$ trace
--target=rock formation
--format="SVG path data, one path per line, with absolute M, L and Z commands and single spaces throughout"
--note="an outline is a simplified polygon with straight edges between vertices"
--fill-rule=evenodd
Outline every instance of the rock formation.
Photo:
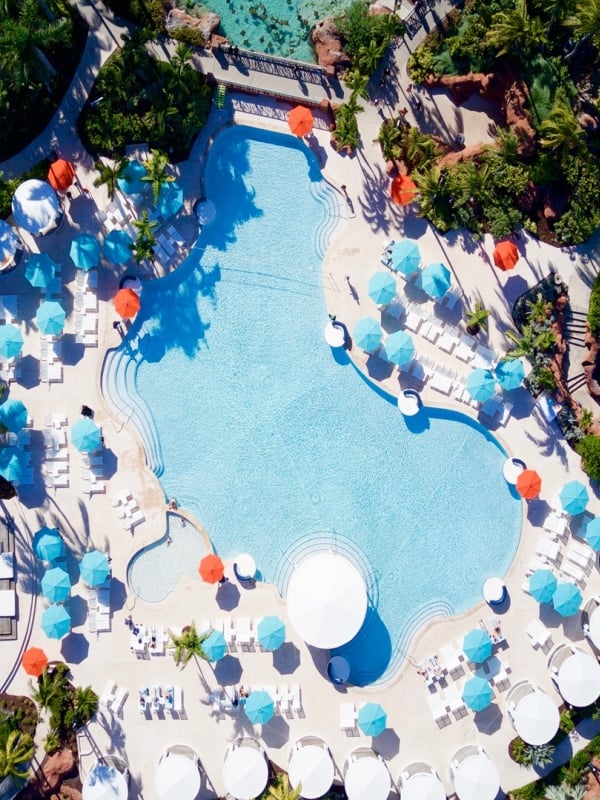
M 311 38 L 316 54 L 318 63 L 321 67 L 328 68 L 345 69 L 349 67 L 351 63 L 349 56 L 345 52 L 343 48 L 342 37 L 336 27 L 332 17 L 328 17 L 318 22 L 311 32 Z
M 210 42 L 212 34 L 220 26 L 220 18 L 216 13 L 210 12 L 205 13 L 200 17 L 196 17 L 179 8 L 172 8 L 169 12 L 166 19 L 165 24 L 167 31 L 171 31 L 179 28 L 186 27 L 197 31 L 203 38 L 206 45 Z

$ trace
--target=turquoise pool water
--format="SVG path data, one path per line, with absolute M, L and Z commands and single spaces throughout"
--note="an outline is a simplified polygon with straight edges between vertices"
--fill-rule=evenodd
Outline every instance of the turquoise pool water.
M 341 11 L 350 4 L 351 0 L 209 0 L 202 2 L 195 0 L 186 0 L 185 4 L 188 9 L 200 14 L 207 9 L 218 14 L 221 20 L 220 33 L 228 37 L 232 44 L 259 52 L 279 55 L 307 62 L 315 62 L 314 53 L 309 41 L 310 30 L 318 20 Z
M 334 222 L 337 199 L 322 179 L 312 152 L 293 137 L 234 126 L 217 137 L 207 161 L 205 187 L 217 210 L 216 221 L 206 228 L 185 265 L 175 274 L 144 286 L 141 311 L 127 340 L 109 364 L 111 393 L 127 394 L 136 405 L 135 388 L 142 399 L 134 413 L 153 466 L 166 492 L 195 514 L 224 558 L 250 551 L 266 580 L 273 580 L 296 542 L 319 531 L 337 531 L 355 543 L 369 558 L 376 608 L 371 612 L 362 640 L 349 646 L 354 681 L 368 683 L 387 673 L 398 649 L 404 651 L 409 633 L 431 613 L 459 613 L 480 602 L 482 582 L 493 574 L 503 575 L 512 561 L 520 535 L 521 505 L 510 493 L 502 476 L 503 453 L 482 428 L 446 414 L 429 414 L 420 428 L 409 428 L 395 406 L 363 380 L 347 359 L 336 359 L 322 337 L 327 317 L 321 274 L 322 257 Z M 377 270 L 376 253 L 364 269 Z
M 175 588 L 183 576 L 198 577 L 198 565 L 202 557 L 208 553 L 205 542 L 194 526 L 186 522 L 182 525 L 179 515 L 167 514 L 167 529 L 163 537 L 137 553 L 129 564 L 127 576 L 129 586 L 133 592 L 146 602 L 159 602 L 165 599 Z

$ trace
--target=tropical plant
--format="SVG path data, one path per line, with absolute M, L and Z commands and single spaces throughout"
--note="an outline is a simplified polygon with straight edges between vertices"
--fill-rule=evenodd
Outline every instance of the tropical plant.
M 109 199 L 113 200 L 118 188 L 118 179 L 122 174 L 128 162 L 127 158 L 123 156 L 118 158 L 112 165 L 101 160 L 97 161 L 94 168 L 98 171 L 99 175 L 94 181 L 94 186 L 98 187 L 102 185 L 106 185 Z
M 158 201 L 161 187 L 164 184 L 175 180 L 174 176 L 169 175 L 168 171 L 169 161 L 166 155 L 157 150 L 152 149 L 150 157 L 143 163 L 147 173 L 140 180 L 150 182 L 155 203 Z
M 28 770 L 23 768 L 24 764 L 32 759 L 35 752 L 32 738 L 27 734 L 23 734 L 16 730 L 10 732 L 4 744 L 0 749 L 0 778 L 12 777 L 24 779 L 28 777 Z
M 183 669 L 193 657 L 195 659 L 209 660 L 203 648 L 203 643 L 210 636 L 211 630 L 199 634 L 193 621 L 190 625 L 185 628 L 179 636 L 169 630 L 169 635 L 171 639 L 174 649 L 173 655 L 176 665 L 181 665 Z
M 55 731 L 49 731 L 46 737 L 44 744 L 44 749 L 47 754 L 51 754 L 57 751 L 61 748 L 61 740 L 59 734 Z
M 33 692 L 32 697 L 42 711 L 51 711 L 57 704 L 61 702 L 64 695 L 67 690 L 68 684 L 64 670 L 54 668 L 51 672 L 46 668 L 37 680 L 37 688 L 32 683 Z
M 541 122 L 540 127 L 541 138 L 539 143 L 552 152 L 575 150 L 582 146 L 585 138 L 585 132 L 581 126 L 563 89 L 559 89 L 556 94 L 554 104 L 549 116 Z
M 582 467 L 586 473 L 594 480 L 600 480 L 600 438 L 588 434 L 578 441 L 576 449 L 582 460 Z
M 596 46 L 600 45 L 600 0 L 579 0 L 575 9 L 575 13 L 565 20 L 565 25 L 571 28 L 575 36 L 581 40 L 592 38 Z
M 550 367 L 546 364 L 539 364 L 537 363 L 532 371 L 532 375 L 538 386 L 542 390 L 551 391 L 556 388 L 556 376 Z
M 335 135 L 339 149 L 346 148 L 352 151 L 357 149 L 360 143 L 360 136 L 356 116 L 357 111 L 362 111 L 353 94 L 347 103 L 343 104 L 336 110 L 336 122 Z
M 398 126 L 394 124 L 392 120 L 385 120 L 380 127 L 376 141 L 380 144 L 382 151 L 383 158 L 387 161 L 398 159 L 401 157 L 401 146 L 403 135 Z
M 438 148 L 434 140 L 429 136 L 420 132 L 418 128 L 413 126 L 406 128 L 403 139 L 403 156 L 409 170 L 418 168 L 423 169 L 433 162 L 439 153 Z
M 490 312 L 486 309 L 484 307 L 480 301 L 476 301 L 474 309 L 466 309 L 465 314 L 465 319 L 468 333 L 475 335 L 482 329 L 487 331 L 488 323 L 488 319 Z
M 587 431 L 593 423 L 593 415 L 592 411 L 586 408 L 582 408 L 581 415 L 579 425 L 582 431 Z
M 530 17 L 527 5 L 527 0 L 516 0 L 514 7 L 496 13 L 492 18 L 492 22 L 485 39 L 487 45 L 494 50 L 498 56 L 508 55 L 512 51 L 521 56 L 526 55 L 548 41 L 542 20 L 538 17 Z
M 542 292 L 537 292 L 535 301 L 527 300 L 527 305 L 528 309 L 527 314 L 528 321 L 536 325 L 546 324 L 552 310 L 552 303 L 545 299 Z
M 145 259 L 150 259 L 153 255 L 153 248 L 156 243 L 156 239 L 153 232 L 158 223 L 149 219 L 148 209 L 144 209 L 140 218 L 132 222 L 138 233 L 135 242 L 131 246 L 136 262 L 140 263 Z
M 558 786 L 547 786 L 544 792 L 544 797 L 547 800 L 584 800 L 586 792 L 585 788 L 581 785 L 571 786 L 563 782 Z
M 374 39 L 371 39 L 368 44 L 363 45 L 359 48 L 358 55 L 358 69 L 363 73 L 367 75 L 372 75 L 377 69 L 383 57 L 386 48 L 385 44 L 378 42 Z
M 348 70 L 344 75 L 344 80 L 351 92 L 361 98 L 365 100 L 369 99 L 368 85 L 369 81 L 369 77 L 361 73 L 359 69 L 355 68 L 354 70 Z
M 261 800 L 298 800 L 301 796 L 301 785 L 295 789 L 290 786 L 288 774 L 284 773 L 279 773 L 275 778 L 274 782 L 268 785 L 262 796 Z
M 548 329 L 544 330 L 539 333 L 535 332 L 532 325 L 528 323 L 522 327 L 521 335 L 510 330 L 505 332 L 506 337 L 516 346 L 505 354 L 505 359 L 510 360 L 523 357 L 532 358 L 537 351 L 544 352 L 552 349 L 556 341 L 554 332 Z
M 86 724 L 92 719 L 98 708 L 98 697 L 91 687 L 90 685 L 84 688 L 77 686 L 72 694 L 71 701 L 72 705 L 65 715 L 65 724 L 69 727 L 78 728 Z

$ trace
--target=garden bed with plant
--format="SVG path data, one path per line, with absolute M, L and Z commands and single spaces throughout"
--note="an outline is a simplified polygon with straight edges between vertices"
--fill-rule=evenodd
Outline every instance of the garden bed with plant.
M 495 100 L 506 119 L 506 126 L 498 130 L 495 146 L 482 147 L 474 156 L 442 167 L 444 155 L 434 154 L 419 166 L 413 177 L 419 189 L 422 213 L 441 231 L 464 226 L 478 236 L 487 231 L 500 238 L 522 227 L 543 240 L 556 245 L 575 244 L 587 240 L 600 224 L 600 29 L 594 4 L 581 0 L 530 5 L 523 0 L 470 0 L 462 11 L 449 16 L 445 33 L 433 32 L 409 59 L 409 72 L 414 82 L 464 91 L 460 101 L 474 90 Z

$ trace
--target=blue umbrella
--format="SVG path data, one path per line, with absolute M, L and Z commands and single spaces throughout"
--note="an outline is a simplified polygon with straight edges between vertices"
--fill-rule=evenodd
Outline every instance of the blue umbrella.
M 106 258 L 114 264 L 121 265 L 128 261 L 132 254 L 132 249 L 133 241 L 126 231 L 118 229 L 114 229 L 104 238 L 103 247 L 103 251 Z
M 273 717 L 275 709 L 274 702 L 269 693 L 262 690 L 258 690 L 252 692 L 246 700 L 244 707 L 245 712 L 249 720 L 254 724 L 262 724 L 267 722 Z
M 15 399 L 9 399 L 0 405 L 0 424 L 9 431 L 13 433 L 17 433 L 27 426 L 28 419 L 28 413 L 27 409 L 21 400 Z
M 463 641 L 463 649 L 469 660 L 475 663 L 481 663 L 491 656 L 492 648 L 492 641 L 487 631 L 481 628 L 476 628 L 468 632 Z
M 541 603 L 547 603 L 551 602 L 558 583 L 557 578 L 551 570 L 547 569 L 538 569 L 529 577 L 529 592 L 535 600 Z
M 387 714 L 381 705 L 370 701 L 361 707 L 358 714 L 358 725 L 363 733 L 367 736 L 379 736 L 387 728 Z
M 117 179 L 117 184 L 120 190 L 126 194 L 139 194 L 149 187 L 149 183 L 141 179 L 148 174 L 144 165 L 136 160 L 130 160 Z
M 520 358 L 502 362 L 495 369 L 496 378 L 502 389 L 509 391 L 519 388 L 524 378 L 524 368 Z
M 404 239 L 394 244 L 391 253 L 391 265 L 393 269 L 407 276 L 412 275 L 418 271 L 421 260 L 419 249 L 416 243 L 410 239 Z
M 159 192 L 157 207 L 158 213 L 163 217 L 168 218 L 174 216 L 183 207 L 183 191 L 177 182 L 172 182 L 162 183 Z
M 388 272 L 376 272 L 369 281 L 368 286 L 368 293 L 371 299 L 378 305 L 387 305 L 393 300 L 397 292 L 396 281 L 393 275 Z
M 15 448 L 3 448 L 0 452 L 0 475 L 6 480 L 10 482 L 19 482 L 22 473 L 22 469 L 19 451 Z
M 71 619 L 69 614 L 63 605 L 52 605 L 43 611 L 41 622 L 41 628 L 49 638 L 60 639 L 70 631 L 71 627 Z
M 600 551 L 600 517 L 595 517 L 587 523 L 584 536 L 588 544 L 596 551 Z
M 76 267 L 85 271 L 98 266 L 100 257 L 100 247 L 96 238 L 88 234 L 83 234 L 74 238 L 71 244 L 69 253 L 72 260 Z
M 50 257 L 47 253 L 35 253 L 28 258 L 25 269 L 25 277 L 32 286 L 40 288 L 47 288 L 55 276 L 58 265 Z
M 36 312 L 36 323 L 41 333 L 45 335 L 57 335 L 62 332 L 66 319 L 66 313 L 58 301 L 43 301 Z
M 217 661 L 224 657 L 227 650 L 227 645 L 223 633 L 217 630 L 212 630 L 207 638 L 202 642 L 202 649 L 208 660 L 212 662 Z
M 448 268 L 443 264 L 439 262 L 428 265 L 423 269 L 419 277 L 419 284 L 423 290 L 434 300 L 439 300 L 446 294 L 450 287 L 451 283 L 451 274 Z
M 354 329 L 354 336 L 357 346 L 368 353 L 372 353 L 380 347 L 383 332 L 378 322 L 370 317 L 359 319 Z
M 35 555 L 41 560 L 50 562 L 64 555 L 65 549 L 64 542 L 56 528 L 41 527 L 35 534 L 32 541 L 32 545 Z
M 386 339 L 384 346 L 385 352 L 389 361 L 398 366 L 404 365 L 411 361 L 415 353 L 415 348 L 414 343 L 410 335 L 402 330 L 400 330 L 389 335 Z
M 581 482 L 575 480 L 566 484 L 561 491 L 559 496 L 562 507 L 564 511 L 572 516 L 577 515 L 585 511 L 589 498 L 588 492 L 586 488 Z
M 94 549 L 84 555 L 79 565 L 80 573 L 81 577 L 86 584 L 92 588 L 104 583 L 110 572 L 107 556 Z
M 41 582 L 41 588 L 44 595 L 50 602 L 55 603 L 63 602 L 70 596 L 71 584 L 69 575 L 66 571 L 59 567 L 55 567 L 47 570 L 43 576 Z
M 563 582 L 558 584 L 552 597 L 552 603 L 555 611 L 562 617 L 567 617 L 575 615 L 578 611 L 581 605 L 582 599 L 582 594 L 578 587 L 573 582 Z
M 473 399 L 479 402 L 484 402 L 488 400 L 495 394 L 496 384 L 493 374 L 488 370 L 480 368 L 475 368 L 468 377 L 466 383 L 467 390 Z
M 258 623 L 257 630 L 257 635 L 259 644 L 264 650 L 271 651 L 277 650 L 284 642 L 286 637 L 286 630 L 283 622 L 278 616 L 266 616 Z
M 469 708 L 475 711 L 482 711 L 490 705 L 493 697 L 493 693 L 490 683 L 480 676 L 475 676 L 466 682 L 463 689 L 462 698 Z
M 11 323 L 0 326 L 0 357 L 4 359 L 9 359 L 13 358 L 19 354 L 23 346 L 23 337 L 20 329 Z
M 81 452 L 90 453 L 95 451 L 100 447 L 102 434 L 100 429 L 93 420 L 88 417 L 82 417 L 71 429 L 71 443 Z

